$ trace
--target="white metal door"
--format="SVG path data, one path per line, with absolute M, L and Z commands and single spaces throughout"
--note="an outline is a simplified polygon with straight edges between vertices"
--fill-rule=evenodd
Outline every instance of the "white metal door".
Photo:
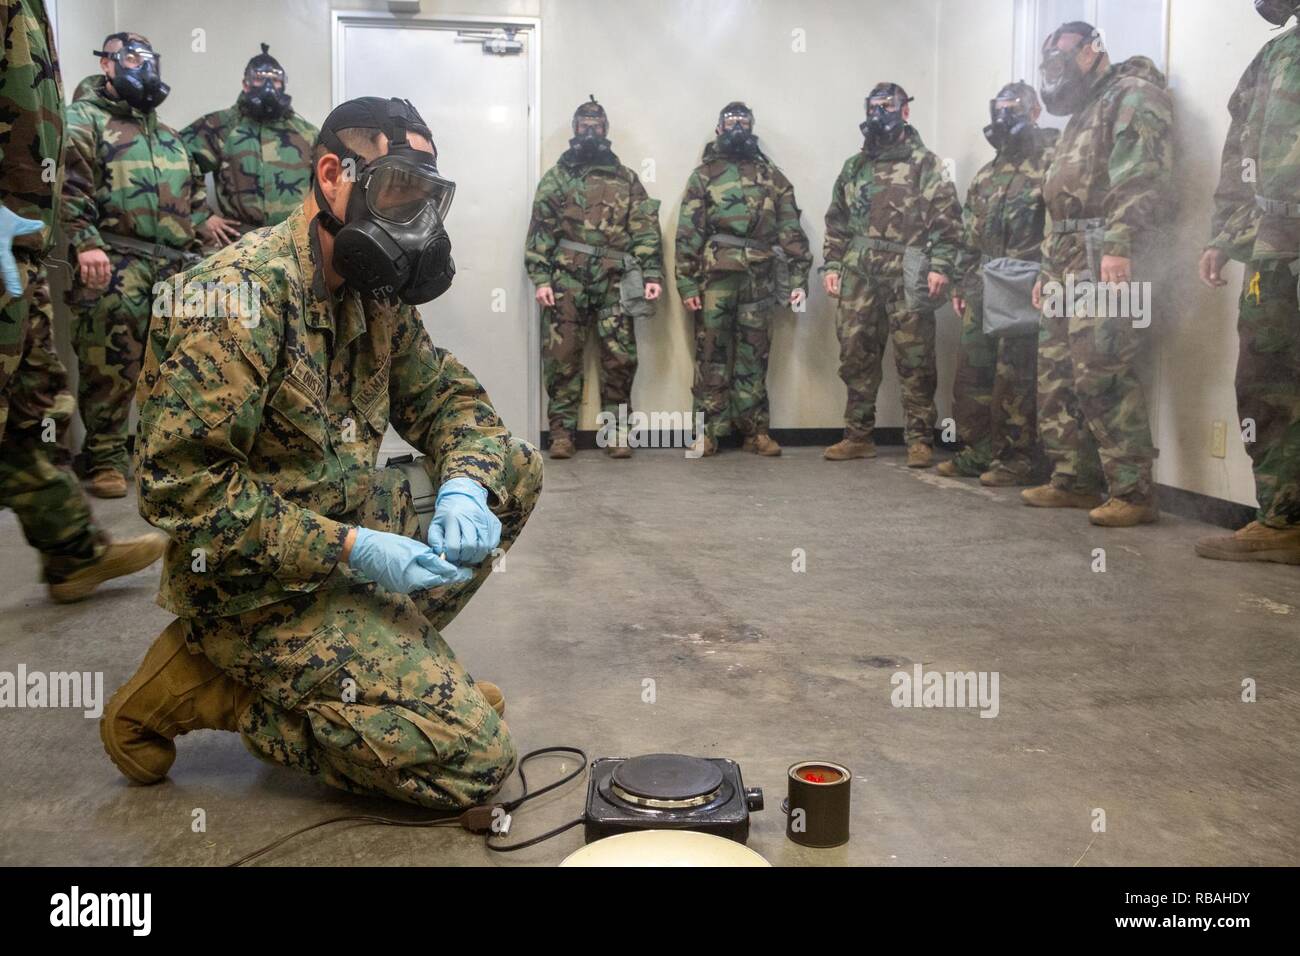
M 538 140 L 535 122 L 538 91 L 537 21 L 523 20 L 432 19 L 335 13 L 333 102 L 371 95 L 410 99 L 429 125 L 436 141 L 440 172 L 457 185 L 447 224 L 458 274 L 450 291 L 420 310 L 434 344 L 454 353 L 482 383 L 509 429 L 535 442 L 538 438 L 540 333 L 530 286 L 523 267 L 523 251 L 537 169 Z M 489 52 L 474 38 L 497 27 L 508 28 L 522 45 L 518 52 L 503 55 Z M 404 450 L 405 444 L 391 431 L 383 446 L 386 453 Z

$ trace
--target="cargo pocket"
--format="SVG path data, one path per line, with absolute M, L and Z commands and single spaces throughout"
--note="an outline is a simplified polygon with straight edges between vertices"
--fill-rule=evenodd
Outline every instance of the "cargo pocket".
M 305 698 L 313 693 L 343 665 L 355 656 L 356 650 L 337 625 L 325 624 L 313 631 L 307 641 L 295 651 L 283 656 L 262 651 L 265 669 L 260 688 L 262 695 L 287 710 L 292 710 Z M 337 700 L 341 695 L 336 691 L 325 696 L 330 700 Z

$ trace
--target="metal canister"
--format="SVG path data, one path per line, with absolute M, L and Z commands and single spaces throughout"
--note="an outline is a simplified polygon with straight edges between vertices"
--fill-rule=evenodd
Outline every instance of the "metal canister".
M 847 768 L 834 762 L 822 760 L 809 760 L 792 764 L 788 770 L 788 797 L 783 808 L 787 815 L 787 837 L 799 845 L 820 848 L 834 847 L 846 843 L 850 836 L 850 791 L 852 776 Z

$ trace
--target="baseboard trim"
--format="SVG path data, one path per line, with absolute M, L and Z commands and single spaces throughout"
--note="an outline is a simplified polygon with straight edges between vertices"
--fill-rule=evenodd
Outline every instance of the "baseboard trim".
M 1255 508 L 1215 497 L 1158 483 L 1156 487 L 1160 509 L 1170 514 L 1233 530 L 1244 526 L 1257 518 Z M 824 447 L 834 443 L 844 436 L 841 428 L 778 428 L 770 430 L 772 437 L 780 444 L 791 447 L 816 446 Z M 876 443 L 883 446 L 903 446 L 904 430 L 900 427 L 876 428 L 873 436 Z M 597 430 L 577 432 L 576 445 L 579 450 L 596 450 Z M 660 432 L 658 449 L 676 448 L 677 432 Z M 739 448 L 741 436 L 733 435 L 721 440 L 722 448 Z M 942 441 L 940 433 L 936 430 L 935 447 L 955 451 L 959 446 Z M 540 434 L 543 449 L 550 448 L 550 432 L 545 430 Z

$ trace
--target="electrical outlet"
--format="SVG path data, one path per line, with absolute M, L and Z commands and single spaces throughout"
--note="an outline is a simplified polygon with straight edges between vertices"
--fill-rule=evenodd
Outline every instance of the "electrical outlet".
M 1226 458 L 1226 450 L 1227 428 L 1226 422 L 1222 421 L 1214 421 L 1212 425 L 1211 448 L 1211 455 L 1216 458 L 1222 459 Z

